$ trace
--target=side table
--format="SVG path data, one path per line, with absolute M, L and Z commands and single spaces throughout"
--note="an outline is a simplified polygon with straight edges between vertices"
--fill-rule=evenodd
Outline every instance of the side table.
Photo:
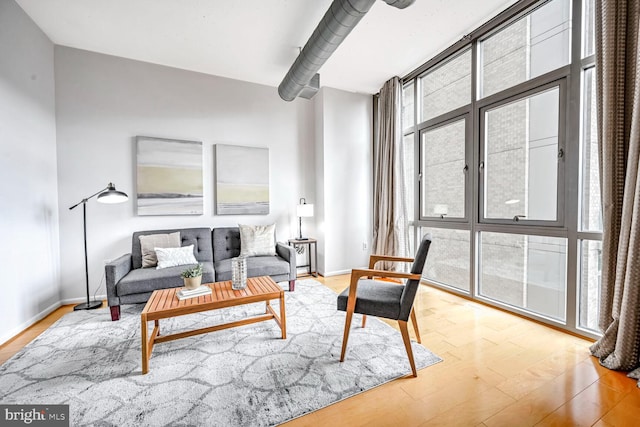
M 308 274 L 314 277 L 318 277 L 317 266 L 317 240 L 312 238 L 308 238 L 306 239 L 289 239 L 288 242 L 289 246 L 293 246 L 294 248 L 307 246 L 307 260 L 308 260 L 307 264 L 298 266 L 297 267 L 308 267 Z M 311 249 L 313 246 L 314 257 L 314 261 L 313 266 L 311 260 Z

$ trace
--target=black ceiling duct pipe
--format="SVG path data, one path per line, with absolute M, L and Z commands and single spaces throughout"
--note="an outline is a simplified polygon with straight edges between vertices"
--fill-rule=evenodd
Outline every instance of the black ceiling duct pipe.
M 288 101 L 294 100 L 311 80 L 321 67 L 347 36 L 360 20 L 369 10 L 376 0 L 334 0 L 279 86 L 278 93 L 283 100 Z M 388 4 L 397 8 L 403 9 L 414 3 L 415 0 L 383 0 Z

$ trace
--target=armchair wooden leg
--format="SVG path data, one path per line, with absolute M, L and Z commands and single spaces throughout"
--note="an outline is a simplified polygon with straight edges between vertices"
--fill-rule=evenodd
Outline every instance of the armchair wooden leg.
M 417 342 L 420 343 L 421 343 L 421 339 L 418 326 L 417 319 L 414 308 L 412 308 L 411 315 L 411 319 L 414 329 L 416 337 Z
M 417 377 L 417 373 L 415 363 L 411 346 L 411 343 L 408 330 L 407 322 L 399 320 L 399 326 L 402 336 L 407 353 L 412 372 L 413 377 Z
M 362 320 L 362 328 L 365 328 L 366 324 L 366 322 L 367 316 L 365 315 L 363 315 Z
M 345 324 L 342 347 L 340 362 L 343 362 L 345 357 L 348 339 L 353 315 L 354 311 L 354 308 L 347 308 Z

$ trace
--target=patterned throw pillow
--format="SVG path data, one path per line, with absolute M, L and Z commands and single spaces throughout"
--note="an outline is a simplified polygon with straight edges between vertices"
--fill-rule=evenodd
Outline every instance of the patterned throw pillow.
M 264 226 L 251 226 L 239 224 L 241 243 L 241 256 L 251 256 L 274 255 L 276 254 L 275 247 L 275 224 Z
M 183 265 L 197 264 L 198 262 L 194 255 L 194 245 L 184 246 L 186 247 L 174 248 L 155 248 L 158 262 L 157 265 L 157 269 L 165 268 Z
M 176 232 L 169 234 L 159 234 L 143 235 L 139 236 L 141 246 L 142 264 L 142 268 L 153 267 L 157 266 L 157 258 L 155 248 L 177 248 L 181 247 L 181 241 L 180 232 Z

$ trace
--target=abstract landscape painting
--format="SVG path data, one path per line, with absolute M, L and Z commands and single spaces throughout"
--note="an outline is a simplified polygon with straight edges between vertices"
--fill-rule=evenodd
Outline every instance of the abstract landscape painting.
M 216 215 L 265 214 L 269 214 L 269 152 L 267 148 L 236 146 L 217 144 L 215 148 L 216 162 Z
M 202 142 L 166 139 L 136 136 L 137 150 L 137 215 L 203 215 Z

